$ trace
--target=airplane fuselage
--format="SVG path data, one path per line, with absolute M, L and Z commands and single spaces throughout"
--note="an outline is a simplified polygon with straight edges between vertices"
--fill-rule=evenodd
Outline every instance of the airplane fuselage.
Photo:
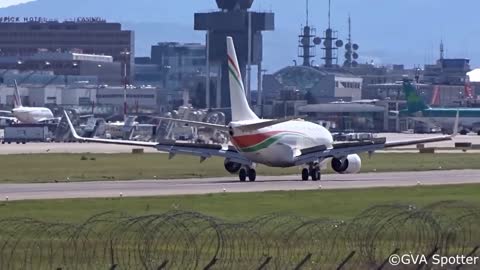
M 39 107 L 19 107 L 21 108 L 16 108 L 12 110 L 12 114 L 22 123 L 29 124 L 34 124 L 44 120 L 51 119 L 55 118 L 51 110 L 47 108 Z
M 322 126 L 311 122 L 303 121 L 289 121 L 250 132 L 246 132 L 234 127 L 246 123 L 230 123 L 233 130 L 232 142 L 239 152 L 253 162 L 263 164 L 274 167 L 288 167 L 295 166 L 294 158 L 300 155 L 301 149 L 305 149 L 321 145 L 331 147 L 333 143 L 333 138 L 330 132 Z

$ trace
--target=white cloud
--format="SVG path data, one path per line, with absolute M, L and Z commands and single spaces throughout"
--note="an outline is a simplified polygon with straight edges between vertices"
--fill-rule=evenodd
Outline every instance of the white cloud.
M 31 2 L 36 0 L 0 0 L 0 8 L 2 8 L 9 7 L 9 6 L 21 4 Z

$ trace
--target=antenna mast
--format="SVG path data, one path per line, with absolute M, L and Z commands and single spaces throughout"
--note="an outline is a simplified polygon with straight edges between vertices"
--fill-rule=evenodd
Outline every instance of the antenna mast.
M 306 25 L 302 29 L 300 35 L 298 36 L 299 40 L 298 50 L 298 57 L 303 59 L 303 66 L 312 66 L 313 62 L 312 58 L 314 58 L 316 52 L 314 47 L 321 44 L 321 38 L 316 37 L 316 28 L 309 26 L 309 0 L 306 0 Z
M 330 30 L 331 26 L 331 0 L 329 0 L 328 15 L 328 27 Z
M 309 26 L 309 0 L 306 0 L 306 26 Z
M 351 17 L 349 13 L 348 22 L 348 27 L 349 31 L 348 29 L 349 32 L 348 37 L 348 41 L 351 45 L 352 42 L 352 40 L 351 33 L 352 33 L 351 28 Z
M 442 38 L 440 45 L 440 59 L 443 60 L 444 58 L 444 45 L 443 40 Z

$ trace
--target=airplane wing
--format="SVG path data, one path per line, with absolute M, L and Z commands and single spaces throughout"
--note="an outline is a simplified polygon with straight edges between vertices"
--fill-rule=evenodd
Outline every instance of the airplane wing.
M 453 136 L 436 136 L 438 137 L 433 137 L 421 139 L 417 139 L 391 142 L 386 142 L 386 138 L 379 138 L 371 140 L 359 142 L 348 142 L 334 143 L 332 148 L 326 148 L 324 145 L 306 149 L 302 149 L 300 155 L 295 158 L 295 165 L 301 165 L 327 158 L 336 157 L 341 158 L 353 154 L 369 153 L 388 148 L 403 146 L 414 145 L 424 143 L 428 143 L 452 140 Z
M 0 110 L 0 113 L 11 115 L 12 115 L 12 111 L 10 111 Z
M 52 118 L 42 118 L 38 119 L 37 123 L 38 122 L 39 123 L 43 123 L 51 121 L 59 121 L 57 122 L 61 121 L 61 117 L 56 117 Z
M 191 155 L 200 157 L 200 161 L 202 162 L 207 159 L 215 156 L 224 158 L 228 158 L 232 161 L 245 165 L 251 166 L 252 162 L 241 155 L 238 152 L 234 147 L 224 147 L 221 145 L 201 144 L 183 143 L 178 143 L 173 141 L 157 142 L 147 142 L 124 140 L 118 140 L 95 138 L 87 138 L 79 136 L 76 131 L 67 113 L 65 111 L 64 113 L 71 132 L 74 138 L 80 141 L 89 142 L 108 144 L 124 145 L 128 146 L 149 147 L 157 149 L 159 151 L 163 151 L 169 153 L 171 159 L 172 158 L 179 154 Z
M 372 153 L 378 150 L 389 148 L 427 143 L 446 141 L 452 140 L 458 133 L 459 119 L 459 112 L 457 112 L 453 134 L 446 136 L 439 136 L 426 138 L 406 140 L 401 141 L 387 142 L 385 138 L 379 138 L 371 140 L 359 142 L 348 142 L 334 143 L 332 148 L 327 148 L 324 146 L 319 146 L 307 149 L 302 149 L 300 154 L 295 159 L 295 165 L 301 165 L 326 158 L 335 157 L 344 157 L 353 154 L 367 153 Z
M 0 116 L 0 119 L 10 121 L 17 121 L 17 118 L 13 117 L 4 116 Z

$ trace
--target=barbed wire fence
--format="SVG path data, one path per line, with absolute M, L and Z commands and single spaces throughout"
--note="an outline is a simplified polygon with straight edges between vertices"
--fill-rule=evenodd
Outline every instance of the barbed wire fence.
M 109 212 L 96 215 L 79 224 L 44 222 L 27 218 L 8 218 L 0 220 L 0 270 L 19 269 L 25 270 L 94 269 L 156 269 L 366 269 L 394 269 L 388 263 L 389 255 L 402 253 L 425 254 L 430 260 L 434 253 L 446 256 L 480 256 L 477 252 L 480 245 L 480 207 L 463 202 L 446 201 L 420 207 L 408 204 L 377 205 L 367 209 L 351 220 L 334 220 L 322 218 L 313 219 L 289 214 L 270 214 L 247 221 L 234 223 L 196 212 L 176 211 L 156 215 L 130 216 L 114 212 Z M 428 264 L 400 268 L 405 269 L 433 269 Z M 460 265 L 453 265 L 450 269 L 478 269 Z

